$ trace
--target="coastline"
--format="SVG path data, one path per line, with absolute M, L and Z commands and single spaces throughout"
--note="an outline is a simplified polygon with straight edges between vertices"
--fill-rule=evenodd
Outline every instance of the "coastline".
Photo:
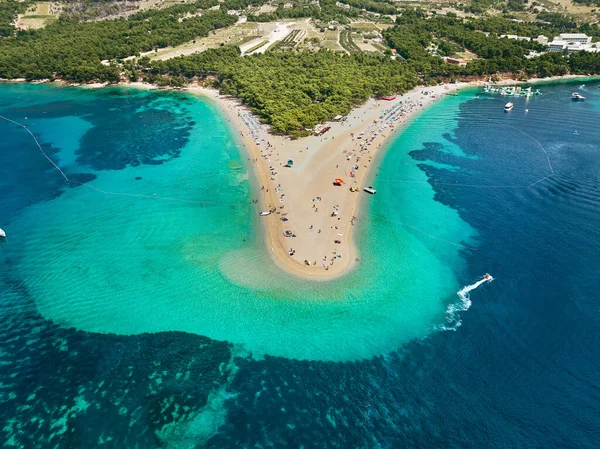
M 345 275 L 361 262 L 354 238 L 354 227 L 360 218 L 359 209 L 361 196 L 369 196 L 362 189 L 367 185 L 375 155 L 415 116 L 448 93 L 474 85 L 473 82 L 429 87 L 418 87 L 391 101 L 371 99 L 348 115 L 346 121 L 326 123 L 331 127 L 323 136 L 313 136 L 292 140 L 287 137 L 268 134 L 268 126 L 260 124 L 257 118 L 235 98 L 219 95 L 218 91 L 196 86 L 187 88 L 187 92 L 211 99 L 225 115 L 229 123 L 248 151 L 247 156 L 258 182 L 259 196 L 254 199 L 263 211 L 274 211 L 270 215 L 260 218 L 264 232 L 266 249 L 277 266 L 290 274 L 311 280 L 326 281 Z M 340 186 L 332 185 L 337 177 L 346 181 Z M 288 159 L 293 161 L 293 167 L 286 167 Z M 357 192 L 350 192 L 350 186 L 358 188 Z
M 478 80 L 430 87 L 419 86 L 391 101 L 370 99 L 350 112 L 344 121 L 325 123 L 331 128 L 321 136 L 311 136 L 292 140 L 288 137 L 269 134 L 269 127 L 260 123 L 257 117 L 236 98 L 220 95 L 218 91 L 195 85 L 180 89 L 212 101 L 224 115 L 235 136 L 246 148 L 244 156 L 252 166 L 252 175 L 258 184 L 252 190 L 253 200 L 261 211 L 273 211 L 269 216 L 257 217 L 262 222 L 264 242 L 272 260 L 281 269 L 294 276 L 315 281 L 328 281 L 346 275 L 360 264 L 359 252 L 355 241 L 354 225 L 365 216 L 359 212 L 370 196 L 362 190 L 373 177 L 371 167 L 387 150 L 393 137 L 418 115 L 447 94 L 462 89 L 482 86 L 486 81 Z M 555 77 L 522 81 L 503 79 L 493 84 L 500 85 L 527 84 L 580 79 L 599 79 L 596 77 L 569 75 L 561 77 Z M 120 86 L 144 89 L 163 89 L 155 85 L 137 82 L 124 82 Z M 103 88 L 113 86 L 102 83 L 75 85 L 86 88 Z M 345 180 L 341 186 L 334 186 L 333 182 L 337 177 Z M 293 167 L 287 167 L 287 160 L 293 160 Z M 350 192 L 350 186 L 358 188 L 357 192 Z M 61 86 L 75 86 L 61 81 Z
M 260 211 L 275 211 L 266 217 L 261 217 L 265 248 L 277 266 L 290 274 L 313 281 L 329 281 L 348 274 L 360 264 L 360 255 L 355 239 L 354 227 L 364 217 L 360 212 L 364 207 L 362 203 L 369 200 L 369 195 L 362 190 L 374 177 L 371 167 L 383 157 L 391 142 L 413 119 L 447 94 L 464 89 L 483 86 L 486 82 L 480 80 L 427 87 L 419 86 L 391 101 L 371 99 L 348 114 L 346 122 L 326 122 L 330 129 L 322 136 L 311 136 L 292 140 L 288 137 L 268 134 L 269 126 L 263 124 L 238 99 L 220 95 L 218 91 L 197 85 L 183 89 L 189 92 L 212 100 L 225 115 L 233 131 L 246 147 L 248 162 L 252 165 L 259 195 L 253 199 L 259 206 Z M 532 84 L 598 78 L 586 76 L 567 75 L 562 77 L 536 78 L 525 81 L 506 79 L 498 81 L 494 85 Z M 373 139 L 364 151 L 360 149 L 365 139 L 356 139 L 361 133 Z M 346 182 L 337 188 L 332 182 L 339 176 Z M 289 159 L 294 161 L 293 167 L 284 167 Z M 359 187 L 357 192 L 350 192 L 349 186 Z M 285 237 L 286 230 L 296 237 Z M 350 170 L 355 172 L 355 178 L 349 176 Z M 385 114 L 396 108 L 396 113 Z

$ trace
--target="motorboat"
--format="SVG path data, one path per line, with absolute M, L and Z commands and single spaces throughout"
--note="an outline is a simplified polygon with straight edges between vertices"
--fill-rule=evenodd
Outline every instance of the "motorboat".
M 509 111 L 513 109 L 514 105 L 512 102 L 508 102 L 504 107 L 504 111 L 508 112 Z
M 5 231 L 0 228 L 0 238 L 6 238 L 6 235 Z
M 376 192 L 376 190 L 371 186 L 367 187 L 366 186 L 363 190 L 368 193 L 371 194 L 375 194 Z
M 579 92 L 574 92 L 573 94 L 572 92 L 571 99 L 574 101 L 581 101 L 585 100 L 585 97 L 578 93 Z
M 266 216 L 271 214 L 271 211 L 263 211 L 258 215 L 262 216 Z

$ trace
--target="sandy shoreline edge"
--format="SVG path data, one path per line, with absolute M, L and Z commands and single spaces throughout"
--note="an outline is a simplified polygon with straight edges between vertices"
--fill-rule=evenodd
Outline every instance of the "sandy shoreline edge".
M 362 191 L 375 155 L 381 147 L 417 114 L 448 93 L 472 85 L 467 83 L 417 88 L 391 101 L 371 99 L 361 106 L 352 110 L 345 121 L 326 123 L 330 128 L 325 134 L 292 140 L 286 137 L 268 134 L 268 126 L 262 125 L 252 113 L 235 98 L 220 96 L 218 92 L 200 87 L 192 87 L 185 89 L 191 93 L 210 98 L 225 114 L 229 123 L 246 148 L 258 184 L 260 210 L 274 212 L 261 218 L 266 248 L 276 265 L 290 274 L 307 279 L 320 281 L 331 280 L 346 274 L 360 263 L 353 230 L 358 214 L 359 199 L 367 193 Z M 345 181 L 340 187 L 332 184 L 337 177 Z M 352 186 L 359 188 L 357 192 L 349 191 Z M 292 167 L 286 167 L 289 160 L 293 161 Z
M 448 94 L 464 89 L 484 86 L 484 80 L 440 85 L 431 87 L 420 86 L 390 101 L 371 99 L 348 114 L 344 122 L 328 122 L 329 130 L 321 136 L 313 136 L 292 140 L 287 137 L 268 134 L 268 125 L 263 125 L 238 99 L 219 95 L 218 91 L 196 86 L 185 88 L 191 93 L 210 98 L 225 113 L 229 123 L 246 148 L 260 191 L 257 199 L 261 211 L 275 211 L 269 215 L 261 218 L 266 248 L 275 264 L 292 275 L 315 281 L 333 280 L 347 274 L 361 263 L 353 229 L 357 223 L 361 196 L 369 195 L 362 191 L 370 177 L 372 163 L 383 156 L 378 150 L 386 151 L 392 138 L 398 136 L 414 117 Z M 527 80 L 529 81 L 502 80 L 495 85 L 529 84 L 591 77 L 569 76 Z M 337 177 L 346 181 L 340 186 L 334 186 L 333 182 Z M 358 187 L 358 192 L 350 193 L 350 186 Z M 293 161 L 293 167 L 286 167 L 288 160 Z
M 360 263 L 354 232 L 361 196 L 369 195 L 362 190 L 366 185 L 375 156 L 382 147 L 386 150 L 392 137 L 397 136 L 414 117 L 448 94 L 462 89 L 483 86 L 484 80 L 440 85 L 430 87 L 420 86 L 392 100 L 369 99 L 366 103 L 352 110 L 343 121 L 325 123 L 331 128 L 321 136 L 313 136 L 292 140 L 288 137 L 269 134 L 269 127 L 260 123 L 257 117 L 236 98 L 220 95 L 218 91 L 197 85 L 188 86 L 182 90 L 211 100 L 222 112 L 233 132 L 246 149 L 246 157 L 253 168 L 253 174 L 258 186 L 251 191 L 259 196 L 253 199 L 262 211 L 272 211 L 270 215 L 260 218 L 266 249 L 277 266 L 288 273 L 301 278 L 317 281 L 331 280 L 347 274 Z M 513 85 L 596 77 L 569 75 L 524 81 L 502 80 L 495 85 Z M 128 82 L 120 86 L 146 89 L 158 89 L 155 85 Z M 103 83 L 91 83 L 79 87 L 94 88 L 112 87 Z M 345 182 L 338 187 L 333 184 L 337 177 Z M 351 192 L 350 187 L 358 187 L 358 192 Z M 292 167 L 288 167 L 288 161 L 293 161 Z M 9 80 L 20 83 L 25 80 Z

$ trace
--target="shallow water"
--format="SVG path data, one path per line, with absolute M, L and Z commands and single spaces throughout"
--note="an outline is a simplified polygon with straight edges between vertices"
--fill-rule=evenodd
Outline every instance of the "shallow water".
M 3 325 L 0 340 L 0 446 L 5 447 L 215 448 L 238 447 L 406 447 L 425 448 L 538 447 L 593 448 L 600 437 L 600 365 L 600 317 L 598 313 L 600 234 L 600 83 L 586 82 L 583 104 L 568 100 L 576 84 L 543 85 L 541 97 L 513 100 L 516 108 L 506 115 L 501 108 L 507 99 L 468 92 L 444 100 L 421 115 L 392 145 L 373 181 L 378 194 L 367 198 L 357 237 L 362 259 L 360 269 L 339 281 L 314 285 L 290 279 L 272 267 L 257 235 L 251 192 L 242 154 L 215 108 L 185 95 L 121 90 L 88 91 L 37 86 L 0 86 L 0 114 L 25 122 L 68 175 L 106 191 L 149 196 L 153 198 L 102 194 L 86 186 L 68 187 L 23 131 L 0 121 L 3 140 L 0 162 L 0 195 L 1 226 L 10 234 L 0 246 L 0 312 Z M 496 278 L 473 291 L 468 312 L 455 291 L 479 279 L 487 271 Z
M 352 360 L 385 353 L 414 338 L 425 336 L 445 321 L 444 310 L 459 288 L 455 275 L 461 271 L 461 245 L 436 245 L 393 223 L 401 219 L 442 237 L 459 243 L 469 238 L 471 231 L 454 210 L 434 200 L 433 188 L 420 188 L 419 196 L 403 197 L 393 190 L 373 198 L 372 211 L 360 226 L 361 267 L 339 281 L 313 284 L 288 276 L 273 265 L 258 234 L 257 208 L 250 206 L 251 192 L 242 152 L 215 106 L 188 95 L 119 89 L 88 91 L 32 86 L 4 87 L 6 96 L 14 95 L 20 106 L 6 109 L 4 115 L 23 120 L 62 170 L 87 184 L 66 186 L 52 166 L 38 174 L 41 183 L 56 182 L 52 200 L 32 203 L 4 225 L 12 238 L 4 250 L 11 258 L 15 277 L 21 280 L 44 318 L 82 330 L 125 335 L 174 330 L 183 331 L 241 344 L 258 357 L 267 354 L 301 359 Z M 0 126 L 19 143 L 9 148 L 13 164 L 23 164 L 23 152 L 38 165 L 41 153 L 21 128 L 6 122 Z M 426 178 L 399 142 L 394 152 L 399 159 L 385 162 L 383 172 Z M 48 97 L 46 104 L 38 101 L 39 90 Z M 429 278 L 426 283 L 414 282 L 420 278 Z M 33 96 L 38 102 L 28 107 Z M 431 222 L 445 225 L 431 228 Z M 23 180 L 15 179 L 16 189 Z

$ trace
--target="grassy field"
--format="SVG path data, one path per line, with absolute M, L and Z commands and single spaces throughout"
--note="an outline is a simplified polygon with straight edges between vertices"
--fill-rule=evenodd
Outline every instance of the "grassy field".
M 253 46 L 246 51 L 246 53 L 251 53 L 256 50 L 262 47 L 268 43 L 270 42 L 268 40 L 264 40 Z
M 352 32 L 348 30 L 344 30 L 340 32 L 340 44 L 348 53 L 353 54 L 360 53 L 361 49 L 357 46 L 353 40 Z
M 600 8 L 593 6 L 587 6 L 578 4 L 574 4 L 571 0 L 553 0 L 551 1 L 547 0 L 539 3 L 544 3 L 552 10 L 556 10 L 570 15 L 579 20 L 589 21 L 595 18 L 599 17 L 598 12 Z
M 363 33 L 373 32 L 374 31 L 379 32 L 382 30 L 381 29 L 377 24 L 369 22 L 352 22 L 349 26 L 351 30 L 355 31 L 359 31 Z
M 39 2 L 29 7 L 25 14 L 19 15 L 17 19 L 17 24 L 21 27 L 29 29 L 39 29 L 44 27 L 48 22 L 56 20 L 60 12 L 60 6 L 54 4 L 50 2 Z
M 339 30 L 326 30 L 324 33 L 320 33 L 320 43 L 321 47 L 328 49 L 332 51 L 345 51 L 341 45 L 339 40 L 340 32 Z
M 210 48 L 215 48 L 224 45 L 235 45 L 240 46 L 255 39 L 264 38 L 264 29 L 267 24 L 247 23 L 240 23 L 233 26 L 216 30 L 209 36 L 185 43 L 175 47 L 168 47 L 161 49 L 156 52 L 151 52 L 144 54 L 149 56 L 153 59 L 163 60 L 204 51 Z

